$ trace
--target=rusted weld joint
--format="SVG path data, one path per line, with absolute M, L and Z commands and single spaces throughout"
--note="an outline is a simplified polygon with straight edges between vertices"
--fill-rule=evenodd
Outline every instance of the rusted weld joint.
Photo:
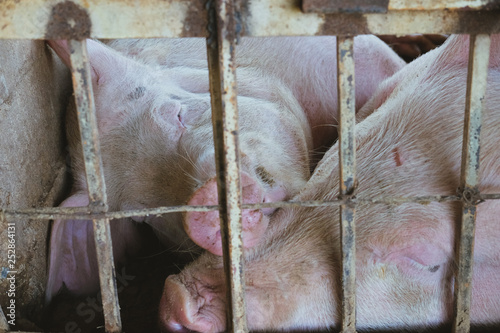
M 339 195 L 337 198 L 338 200 L 342 201 L 342 204 L 348 207 L 353 208 L 354 208 L 357 203 L 357 199 L 355 193 L 357 186 L 356 186 L 352 188 L 351 187 L 350 191 Z
M 59 3 L 52 8 L 51 18 L 49 20 L 46 30 L 45 39 L 50 40 L 59 40 L 63 39 L 68 40 L 83 40 L 90 37 L 91 33 L 91 21 L 89 16 L 87 10 L 70 1 L 65 1 Z
M 107 213 L 108 209 L 108 206 L 103 201 L 99 200 L 95 201 L 92 201 L 88 206 L 92 212 L 92 214 L 103 214 Z
M 354 207 L 357 202 L 356 197 L 356 192 L 358 188 L 358 183 L 356 178 L 355 180 L 346 186 L 346 191 L 338 195 L 337 199 L 343 202 L 342 204 L 347 206 L 351 208 L 355 208 Z
M 217 47 L 217 31 L 218 33 L 217 25 L 216 10 L 217 0 L 208 0 L 205 5 L 207 12 L 208 16 L 207 33 L 208 31 L 207 40 L 207 44 L 213 48 Z M 235 32 L 235 36 L 236 44 L 240 42 L 241 33 L 243 29 L 241 16 L 240 5 L 238 1 L 234 1 L 234 7 Z
M 477 187 L 467 187 L 463 190 L 460 186 L 457 190 L 457 194 L 460 196 L 463 203 L 468 206 L 474 206 L 484 202 L 484 199 L 482 199 L 480 192 Z
M 342 201 L 342 205 L 346 206 L 350 208 L 354 208 L 357 202 L 356 197 L 355 195 L 351 194 L 346 194 L 344 195 L 340 195 L 336 198 L 341 201 Z

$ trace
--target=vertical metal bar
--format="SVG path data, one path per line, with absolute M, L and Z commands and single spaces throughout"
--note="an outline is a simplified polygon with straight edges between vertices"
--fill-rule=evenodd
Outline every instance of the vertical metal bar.
M 218 177 L 218 191 L 221 221 L 221 231 L 224 261 L 224 267 L 226 275 L 227 305 L 227 332 L 247 332 L 245 293 L 243 246 L 241 236 L 242 229 L 241 214 L 241 197 L 239 148 L 238 137 L 238 121 L 235 48 L 237 37 L 235 15 L 235 2 L 228 0 L 209 1 L 209 28 L 211 35 L 207 40 L 207 50 L 210 73 L 210 84 L 212 103 L 212 115 L 214 131 L 214 139 Z
M 489 57 L 490 39 L 489 35 L 471 35 L 470 39 L 468 75 L 467 79 L 466 102 L 462 158 L 461 186 L 462 190 L 463 212 L 459 235 L 457 258 L 458 267 L 456 275 L 455 287 L 455 298 L 454 309 L 455 313 L 454 324 L 454 332 L 466 333 L 470 331 L 470 304 L 473 258 L 475 225 L 477 197 L 479 193 L 478 184 L 480 148 L 480 133 L 482 121 L 482 112 L 485 99 Z
M 340 165 L 339 169 L 340 187 L 340 197 L 347 198 L 353 195 L 356 187 L 356 181 L 355 170 L 356 166 L 355 155 L 356 150 L 354 132 L 355 112 L 354 70 L 353 47 L 354 39 L 350 37 L 337 37 L 337 63 L 339 120 L 340 124 L 339 135 L 339 153 Z M 354 205 L 340 205 L 341 241 L 342 269 L 342 292 L 341 296 L 342 304 L 342 332 L 349 333 L 355 332 L 356 317 L 355 308 L 356 301 L 355 296 L 355 260 L 356 256 L 355 247 Z
M 89 206 L 96 212 L 107 212 L 107 204 L 106 191 L 99 142 L 96 117 L 91 82 L 91 76 L 86 45 L 86 41 L 76 41 L 69 41 L 73 83 L 78 115 L 89 196 L 90 202 Z M 106 332 L 121 332 L 121 322 L 115 276 L 114 263 L 112 249 L 110 228 L 108 219 L 93 220 L 94 228 L 94 235 L 98 264 L 102 301 Z

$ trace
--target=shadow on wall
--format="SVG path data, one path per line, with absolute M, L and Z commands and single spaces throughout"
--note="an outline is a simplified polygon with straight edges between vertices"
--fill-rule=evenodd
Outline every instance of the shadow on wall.
M 54 206 L 61 200 L 69 174 L 66 170 L 63 128 L 63 116 L 71 91 L 71 82 L 69 72 L 57 57 L 53 56 L 44 41 L 28 41 L 0 40 L 0 47 L 0 160 L 0 208 L 22 208 Z M 15 326 L 10 325 L 12 330 L 37 330 L 35 323 L 40 321 L 45 287 L 47 238 L 49 227 L 49 221 L 38 221 L 23 219 L 10 219 L 0 224 L 0 290 L 11 290 L 14 281 L 14 293 L 0 293 L 0 303 L 9 321 L 11 310 L 6 308 L 15 300 Z M 14 244 L 9 251 L 8 245 L 11 238 L 15 240 Z

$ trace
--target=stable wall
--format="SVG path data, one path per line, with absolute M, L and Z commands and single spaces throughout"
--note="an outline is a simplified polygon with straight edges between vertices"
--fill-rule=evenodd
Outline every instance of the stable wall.
M 0 40 L 0 209 L 8 209 L 53 206 L 60 203 L 69 174 L 66 167 L 63 122 L 64 111 L 71 89 L 71 81 L 69 72 L 43 41 L 22 41 Z M 50 222 L 17 218 L 0 223 L 0 304 L 6 316 L 10 298 L 5 291 L 9 289 L 8 272 L 8 242 L 7 223 L 15 223 L 16 285 L 15 298 L 16 312 L 16 326 L 11 326 L 11 330 L 28 330 L 37 328 L 31 323 L 40 321 L 44 295 L 46 275 L 47 242 Z

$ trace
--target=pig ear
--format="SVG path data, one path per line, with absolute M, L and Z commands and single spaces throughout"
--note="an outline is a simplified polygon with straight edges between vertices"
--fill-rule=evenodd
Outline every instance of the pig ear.
M 452 65 L 460 64 L 467 67 L 469 55 L 469 42 L 470 40 L 469 35 L 454 35 L 449 37 L 443 45 L 436 50 L 439 54 L 434 63 L 434 67 L 429 73 L 434 73 L 445 67 Z M 490 57 L 489 64 L 490 68 L 500 68 L 500 34 L 495 35 L 491 35 Z
M 67 40 L 50 40 L 46 42 L 56 53 L 65 65 L 69 68 L 71 68 L 70 51 L 69 46 Z M 98 76 L 94 68 L 91 63 L 90 70 L 91 68 L 91 73 L 93 84 L 97 83 Z M 87 47 L 91 43 L 96 43 L 89 40 L 87 42 Z
M 100 42 L 88 39 L 87 42 L 87 47 L 89 58 L 92 80 L 94 86 L 104 83 L 113 77 L 123 78 L 123 76 L 119 74 L 125 72 L 128 65 L 126 64 L 133 61 L 126 58 L 114 50 L 101 43 Z M 64 40 L 51 40 L 46 42 L 52 48 L 67 67 L 71 69 L 70 52 L 68 41 Z
M 89 220 L 55 220 L 52 227 L 49 250 L 49 258 L 48 279 L 46 291 L 46 299 L 47 303 L 64 287 L 73 294 L 87 294 L 97 291 L 99 287 L 99 280 L 93 228 L 93 222 Z M 133 255 L 140 251 L 142 243 L 143 229 L 137 224 L 129 220 L 113 221 L 109 224 L 112 236 L 113 254 L 115 263 L 119 264 L 124 262 L 128 256 Z M 70 196 L 59 207 L 83 207 L 88 205 L 89 201 L 87 192 L 82 191 Z
M 429 77 L 433 76 L 449 66 L 467 66 L 469 54 L 469 35 L 453 35 L 448 38 L 444 44 L 413 61 L 414 62 L 429 62 L 431 64 L 427 72 Z M 385 103 L 399 83 L 404 81 L 415 67 L 410 65 L 403 68 L 390 78 L 381 83 L 379 87 L 370 100 L 357 112 L 356 117 L 357 122 L 360 122 Z M 491 35 L 491 42 L 489 68 L 500 68 L 500 34 Z
M 64 286 L 70 291 L 76 293 L 89 293 L 97 290 L 99 285 L 95 248 L 93 234 L 93 225 L 91 220 L 55 220 L 52 227 L 50 240 L 48 278 L 46 292 L 46 298 L 47 304 Z M 87 193 L 79 192 L 66 199 L 60 206 L 63 207 L 72 207 L 87 206 L 89 202 Z

